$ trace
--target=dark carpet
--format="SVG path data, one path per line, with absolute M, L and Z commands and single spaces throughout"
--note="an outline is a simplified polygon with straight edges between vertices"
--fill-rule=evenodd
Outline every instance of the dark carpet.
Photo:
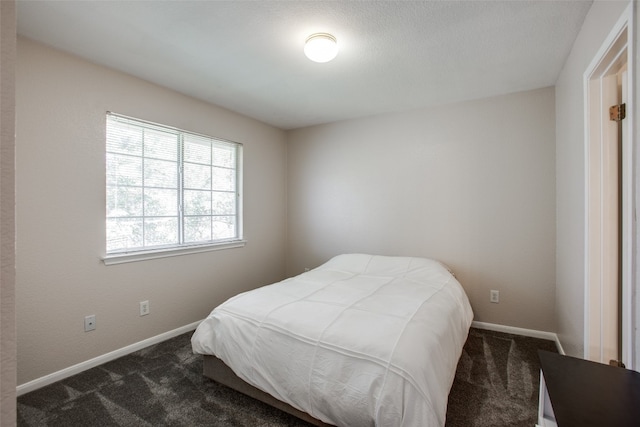
M 189 333 L 134 353 L 24 395 L 18 398 L 18 426 L 224 426 L 303 427 L 309 424 L 218 384 L 202 376 L 202 357 L 192 354 Z M 537 420 L 537 410 L 539 375 L 538 349 L 556 351 L 554 342 L 472 328 L 458 366 L 454 383 L 449 398 L 446 427 L 503 427 L 534 426 Z

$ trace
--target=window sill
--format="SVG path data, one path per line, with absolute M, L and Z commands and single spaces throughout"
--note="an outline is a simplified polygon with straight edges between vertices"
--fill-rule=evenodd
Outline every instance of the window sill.
M 167 249 L 147 250 L 125 253 L 109 254 L 102 259 L 106 266 L 154 259 L 192 254 L 211 251 L 221 250 L 244 247 L 247 240 L 235 240 L 220 243 L 171 248 Z

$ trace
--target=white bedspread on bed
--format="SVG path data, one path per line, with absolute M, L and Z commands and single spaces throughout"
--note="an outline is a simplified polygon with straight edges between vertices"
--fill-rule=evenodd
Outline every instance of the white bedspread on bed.
M 467 296 L 454 276 L 439 262 L 422 258 L 374 256 L 361 254 L 349 254 L 335 257 L 318 268 L 284 281 L 235 296 L 219 306 L 200 324 L 192 338 L 194 353 L 215 355 L 227 364 L 243 380 L 285 402 L 327 423 L 348 427 L 366 426 L 415 427 L 444 426 L 448 396 L 454 377 L 456 368 L 473 316 Z

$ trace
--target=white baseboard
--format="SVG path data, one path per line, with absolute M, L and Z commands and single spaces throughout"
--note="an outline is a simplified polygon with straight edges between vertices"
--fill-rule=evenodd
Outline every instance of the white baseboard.
M 17 386 L 16 391 L 17 396 L 22 395 L 77 374 L 105 363 L 116 359 L 147 347 L 167 340 L 196 329 L 201 322 L 199 321 L 158 335 L 105 354 L 58 371 Z
M 556 333 L 543 331 L 540 331 L 522 328 L 475 321 L 472 322 L 472 327 L 479 329 L 483 329 L 512 334 L 544 339 L 554 341 L 555 344 L 559 353 L 564 355 L 565 353 L 563 348 Z
M 17 386 L 16 391 L 17 396 L 22 395 L 77 374 L 147 347 L 164 341 L 195 329 L 202 321 L 198 321 L 127 346 L 47 375 Z M 559 354 L 565 354 L 557 335 L 554 333 L 488 323 L 473 321 L 472 327 L 479 329 L 483 329 L 550 340 L 555 341 Z

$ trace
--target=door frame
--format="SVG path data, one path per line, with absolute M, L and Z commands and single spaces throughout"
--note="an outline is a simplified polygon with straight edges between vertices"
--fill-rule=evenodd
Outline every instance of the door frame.
M 585 163 L 585 255 L 584 312 L 584 358 L 608 363 L 602 360 L 602 297 L 603 289 L 602 272 L 603 258 L 601 248 L 602 217 L 593 206 L 602 205 L 599 196 L 602 183 L 601 171 L 602 161 L 603 128 L 602 124 L 606 116 L 600 101 L 602 79 L 626 61 L 628 73 L 627 92 L 627 114 L 623 125 L 629 127 L 622 142 L 621 211 L 621 273 L 622 281 L 620 309 L 622 313 L 621 337 L 622 361 L 629 369 L 638 369 L 634 364 L 637 345 L 634 341 L 634 314 L 633 288 L 637 286 L 634 273 L 634 256 L 637 246 L 634 238 L 636 226 L 633 215 L 635 204 L 635 190 L 634 179 L 635 169 L 633 135 L 634 98 L 633 93 L 635 87 L 633 58 L 635 29 L 633 27 L 633 19 L 635 12 L 634 2 L 630 2 L 600 48 L 584 74 L 583 82 L 584 92 Z M 594 354 L 593 346 L 600 348 L 600 354 Z M 596 114 L 600 121 L 591 120 Z

